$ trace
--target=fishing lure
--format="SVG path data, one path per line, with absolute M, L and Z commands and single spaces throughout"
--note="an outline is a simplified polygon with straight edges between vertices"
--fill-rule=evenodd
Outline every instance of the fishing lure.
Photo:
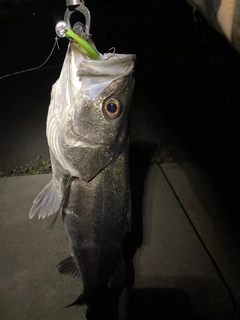
M 78 47 L 82 54 L 88 57 L 93 60 L 99 60 L 100 56 L 96 49 L 81 35 L 86 35 L 85 29 L 83 24 L 79 23 L 79 22 L 74 25 L 73 30 L 70 28 L 68 22 L 64 21 L 59 21 L 61 22 L 58 22 L 55 28 L 56 33 L 58 37 L 62 38 L 63 37 L 67 37 L 74 45 Z
M 101 60 L 101 56 L 92 44 L 91 45 L 92 41 L 90 39 L 90 23 L 91 17 L 89 11 L 85 5 L 83 0 L 66 0 L 67 9 L 64 15 L 64 21 L 57 22 L 55 29 L 57 36 L 55 39 L 54 44 L 49 55 L 43 63 L 36 67 L 26 69 L 1 76 L 0 75 L 0 80 L 12 76 L 18 75 L 27 72 L 37 70 L 44 66 L 48 61 L 52 55 L 56 45 L 60 51 L 58 44 L 58 38 L 67 37 L 74 45 L 78 47 L 82 54 L 92 60 Z M 78 11 L 84 15 L 86 23 L 84 25 L 80 22 L 75 23 L 72 30 L 70 22 L 71 15 L 76 11 Z M 71 11 L 68 6 L 76 8 Z
M 93 60 L 99 60 L 100 56 L 98 52 L 90 42 L 88 41 L 90 37 L 90 13 L 86 6 L 84 5 L 84 1 L 76 0 L 66 0 L 67 6 L 68 6 L 66 11 L 64 15 L 64 20 L 57 23 L 55 29 L 57 36 L 61 38 L 66 37 L 80 50 L 83 55 Z M 77 22 L 71 30 L 71 26 L 70 19 L 72 14 L 77 11 L 85 16 L 86 23 L 85 27 L 81 22 Z M 79 5 L 75 9 L 71 11 L 69 7 L 73 5 Z

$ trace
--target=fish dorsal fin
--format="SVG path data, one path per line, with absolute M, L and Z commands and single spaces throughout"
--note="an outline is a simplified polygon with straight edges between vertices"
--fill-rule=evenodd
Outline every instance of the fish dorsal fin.
M 72 277 L 80 276 L 80 274 L 77 268 L 73 258 L 71 255 L 70 257 L 66 258 L 61 261 L 60 262 L 57 266 L 58 272 L 62 274 L 69 275 L 74 276 Z
M 42 218 L 43 219 L 59 211 L 61 205 L 61 201 L 58 193 L 54 185 L 53 180 L 51 180 L 38 195 L 33 202 L 29 215 L 30 220 L 31 219 L 36 215 L 38 215 L 38 219 Z

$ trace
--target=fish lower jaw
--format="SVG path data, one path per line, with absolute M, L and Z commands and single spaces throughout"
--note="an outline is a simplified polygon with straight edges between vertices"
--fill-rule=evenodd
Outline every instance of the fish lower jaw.
M 101 144 L 97 144 L 85 142 L 78 140 L 74 141 L 68 141 L 66 144 L 67 147 L 75 147 L 90 148 L 96 148 L 102 146 Z

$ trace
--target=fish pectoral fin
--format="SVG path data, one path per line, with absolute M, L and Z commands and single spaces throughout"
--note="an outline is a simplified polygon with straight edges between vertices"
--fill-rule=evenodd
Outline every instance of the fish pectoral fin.
M 66 258 L 61 261 L 60 262 L 57 266 L 58 272 L 62 274 L 69 275 L 74 276 L 72 277 L 80 276 L 80 274 L 77 268 L 74 260 L 72 256 L 69 256 L 71 257 Z
M 38 215 L 38 219 L 42 218 L 43 219 L 59 211 L 61 205 L 61 201 L 53 182 L 53 180 L 51 180 L 38 195 L 33 202 L 33 204 L 30 210 L 29 217 L 31 219 L 36 215 Z

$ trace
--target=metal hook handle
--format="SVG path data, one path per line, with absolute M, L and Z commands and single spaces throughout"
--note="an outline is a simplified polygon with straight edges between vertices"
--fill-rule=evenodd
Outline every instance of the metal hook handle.
M 70 18 L 72 14 L 74 11 L 78 11 L 84 15 L 85 19 L 86 39 L 89 38 L 90 34 L 91 15 L 88 9 L 84 4 L 84 1 L 78 0 L 66 0 L 66 2 L 67 6 L 78 5 L 73 11 L 70 11 L 68 7 L 64 15 L 64 20 L 67 21 L 68 25 L 71 26 L 70 22 Z
M 84 4 L 84 1 L 78 0 L 66 0 L 66 4 L 67 8 L 68 6 L 79 5 L 80 5 L 82 1 Z

